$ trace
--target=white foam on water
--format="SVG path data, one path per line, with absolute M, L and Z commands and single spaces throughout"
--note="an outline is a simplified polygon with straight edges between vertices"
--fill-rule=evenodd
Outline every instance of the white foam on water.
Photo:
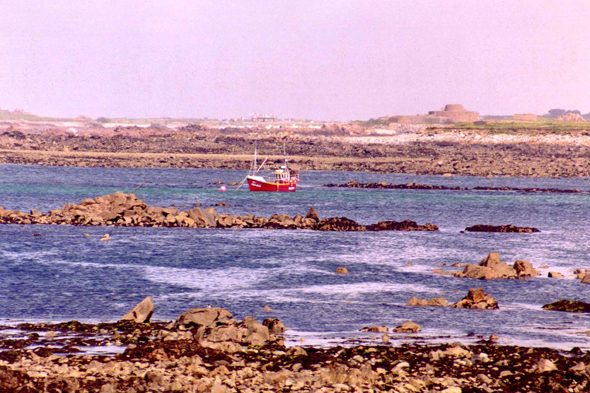
M 57 255 L 59 253 L 56 251 L 46 250 L 14 252 L 9 251 L 0 249 L 0 259 L 6 261 L 8 260 L 18 262 L 20 263 L 29 262 L 28 260 L 32 260 L 36 262 L 40 262 L 45 260 L 49 257 Z
M 542 304 L 536 304 L 516 303 L 512 303 L 508 305 L 503 305 L 498 311 L 497 309 L 498 312 L 509 311 L 524 309 L 538 311 L 543 311 L 542 306 Z
M 260 269 L 230 268 L 221 270 L 198 269 L 190 268 L 175 268 L 146 266 L 143 273 L 144 278 L 152 282 L 161 283 L 206 291 L 208 294 L 225 293 L 248 288 L 263 278 L 264 271 Z
M 290 291 L 294 291 L 304 293 L 313 293 L 327 295 L 338 295 L 343 294 L 352 295 L 373 294 L 379 292 L 415 292 L 442 293 L 439 289 L 418 284 L 409 284 L 373 282 L 361 282 L 363 283 L 345 284 L 339 284 L 315 285 L 290 289 Z

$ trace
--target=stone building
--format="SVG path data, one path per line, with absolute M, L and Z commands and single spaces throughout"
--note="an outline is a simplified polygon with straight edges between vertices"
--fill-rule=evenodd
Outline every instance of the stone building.
M 404 115 L 390 117 L 389 119 L 391 123 L 400 124 L 445 124 L 463 122 L 472 122 L 479 121 L 480 119 L 479 113 L 474 111 L 466 111 L 462 105 L 458 104 L 449 104 L 439 111 L 431 111 L 427 114 L 411 115 L 410 116 Z
M 439 111 L 429 111 L 427 118 L 428 117 L 438 117 L 443 119 L 446 118 L 450 119 L 450 122 L 456 123 L 457 122 L 472 122 L 479 121 L 480 119 L 479 113 L 474 111 L 468 111 L 460 104 L 447 104 L 443 110 Z

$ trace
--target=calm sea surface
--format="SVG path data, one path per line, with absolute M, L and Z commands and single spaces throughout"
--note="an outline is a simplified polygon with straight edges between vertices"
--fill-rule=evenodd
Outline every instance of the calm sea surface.
M 503 344 L 590 348 L 590 319 L 587 315 L 544 311 L 541 306 L 562 299 L 590 301 L 590 287 L 573 279 L 574 268 L 590 268 L 590 194 L 528 194 L 512 192 L 372 190 L 325 188 L 322 184 L 347 182 L 352 179 L 362 182 L 423 183 L 465 187 L 496 186 L 590 189 L 590 180 L 536 179 L 414 176 L 342 172 L 303 172 L 297 193 L 251 193 L 246 189 L 221 193 L 213 181 L 241 181 L 246 172 L 226 170 L 81 168 L 2 165 L 0 170 L 0 207 L 28 211 L 34 207 L 44 212 L 81 200 L 120 191 L 130 192 L 143 183 L 135 194 L 149 204 L 187 209 L 198 203 L 206 207 L 223 201 L 231 207 L 215 207 L 218 213 L 269 215 L 276 213 L 303 214 L 313 205 L 321 217 L 345 216 L 364 224 L 385 220 L 431 222 L 440 226 L 440 232 L 327 233 L 310 231 L 84 227 L 0 225 L 0 324 L 28 321 L 115 321 L 147 295 L 154 297 L 156 320 L 171 320 L 189 308 L 211 305 L 226 308 L 239 319 L 252 314 L 257 320 L 277 316 L 288 328 L 289 343 L 304 337 L 307 344 L 333 344 L 353 339 L 372 340 L 371 334 L 358 332 L 363 326 L 382 325 L 393 327 L 410 319 L 420 324 L 424 331 L 414 336 L 391 335 L 394 340 L 426 342 L 447 341 L 472 342 L 495 333 Z M 480 281 L 432 274 L 433 269 L 456 270 L 451 263 L 477 263 L 493 250 L 500 253 L 502 261 L 529 260 L 543 275 L 526 281 L 506 280 Z M 412 296 L 427 298 L 442 296 L 454 303 L 464 297 L 470 287 L 480 286 L 498 300 L 501 310 L 483 311 L 404 306 Z M 543 232 L 536 234 L 460 233 L 465 227 L 477 224 L 511 224 L 537 227 Z M 566 274 L 566 279 L 547 279 L 548 270 Z M 333 274 L 338 266 L 348 267 L 350 275 Z M 112 237 L 109 242 L 97 241 L 106 232 Z M 273 312 L 261 311 L 268 304 Z

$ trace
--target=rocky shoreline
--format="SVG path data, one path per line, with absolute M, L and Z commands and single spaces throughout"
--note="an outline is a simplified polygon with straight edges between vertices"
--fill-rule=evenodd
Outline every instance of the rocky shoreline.
M 103 393 L 126 392 L 212 392 L 216 393 L 297 391 L 304 392 L 435 392 L 454 393 L 524 391 L 549 392 L 586 392 L 590 386 L 590 353 L 575 348 L 566 352 L 553 349 L 497 345 L 494 336 L 475 345 L 448 344 L 436 345 L 393 345 L 397 330 L 392 330 L 392 336 L 382 340 L 374 345 L 322 348 L 299 346 L 285 347 L 282 335 L 284 328 L 277 319 L 268 318 L 262 325 L 249 316 L 237 322 L 229 311 L 216 308 L 196 308 L 183 313 L 176 321 L 162 322 L 123 320 L 116 323 L 85 324 L 75 321 L 56 324 L 22 324 L 15 327 L 0 327 L 0 392 L 98 392 Z M 97 347 L 111 352 L 97 354 Z M 378 336 L 382 334 L 383 329 L 374 329 Z M 404 337 L 413 333 L 397 333 Z M 88 352 L 87 348 L 93 348 L 95 353 Z
M 12 128 L 0 133 L 0 163 L 63 166 L 193 168 L 248 169 L 256 143 L 259 154 L 269 156 L 269 165 L 280 163 L 283 143 L 287 146 L 287 152 L 293 164 L 298 164 L 302 170 L 361 171 L 439 175 L 543 177 L 590 177 L 590 139 L 586 131 L 580 130 L 553 135 L 540 135 L 535 129 L 516 135 L 497 135 L 495 130 L 471 130 L 431 129 L 412 134 L 403 134 L 386 137 L 353 136 L 341 132 L 324 134 L 295 134 L 237 129 L 211 130 L 193 124 L 177 130 L 158 127 L 119 127 L 113 130 L 101 129 L 78 134 L 48 130 L 39 132 L 23 131 Z

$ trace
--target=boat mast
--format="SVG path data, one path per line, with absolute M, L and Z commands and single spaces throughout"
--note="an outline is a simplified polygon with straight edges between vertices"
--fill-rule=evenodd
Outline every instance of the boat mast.
M 285 165 L 285 169 L 287 169 L 287 161 L 286 150 L 286 146 L 285 142 L 283 148 L 284 152 L 284 157 Z
M 256 175 L 257 171 L 256 169 L 257 167 L 257 141 L 255 141 L 255 150 L 254 161 L 253 165 L 254 171 L 253 175 Z

